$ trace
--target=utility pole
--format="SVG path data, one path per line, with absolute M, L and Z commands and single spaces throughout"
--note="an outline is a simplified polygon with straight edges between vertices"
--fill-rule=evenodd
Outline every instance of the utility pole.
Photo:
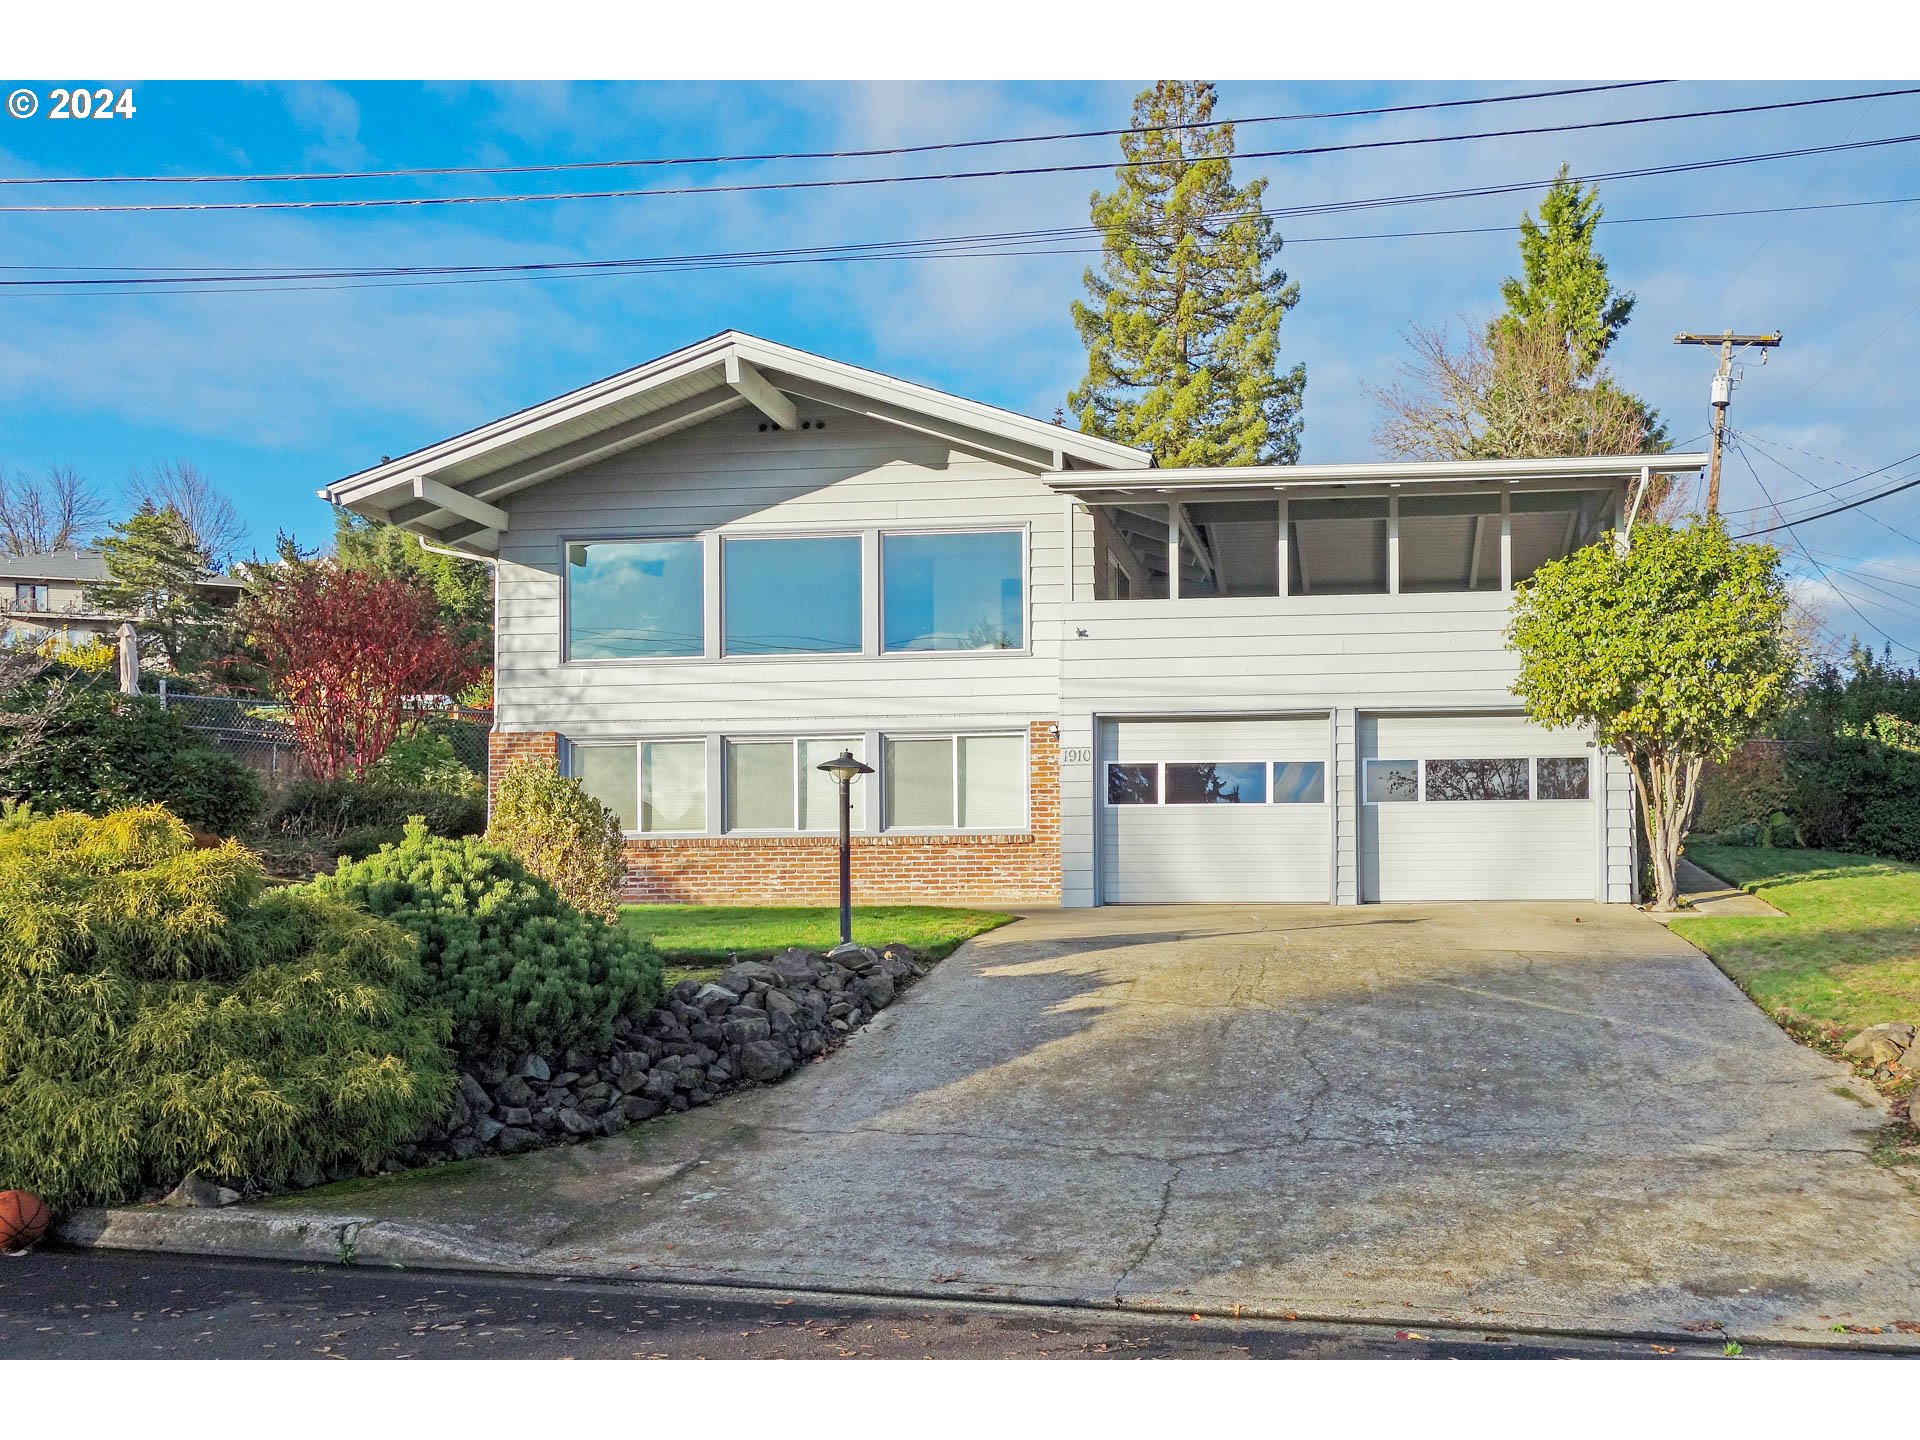
M 1719 366 L 1712 383 L 1711 400 L 1713 410 L 1711 440 L 1711 452 L 1706 509 L 1709 514 L 1717 512 L 1720 484 L 1725 425 L 1733 387 L 1732 361 L 1735 348 L 1760 348 L 1764 365 L 1767 351 L 1781 345 L 1782 333 L 1762 334 L 1738 334 L 1727 330 L 1718 335 L 1684 332 L 1674 336 L 1674 343 L 1682 345 L 1719 346 Z

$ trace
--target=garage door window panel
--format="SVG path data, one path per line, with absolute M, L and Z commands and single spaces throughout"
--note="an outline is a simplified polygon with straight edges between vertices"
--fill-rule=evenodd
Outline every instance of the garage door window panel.
M 1542 800 L 1586 800 L 1590 798 L 1591 781 L 1590 777 L 1591 765 L 1587 756 L 1540 758 L 1536 763 L 1536 797 Z
M 1155 765 L 1110 763 L 1107 767 L 1107 804 L 1117 806 L 1155 806 L 1159 799 L 1159 767 Z
M 1286 761 L 1273 763 L 1272 786 L 1271 793 L 1275 804 L 1322 804 L 1325 797 L 1325 764 L 1319 761 Z
M 1457 802 L 1530 799 L 1530 764 L 1525 758 L 1443 758 L 1425 760 L 1423 798 L 1431 802 Z
M 1364 767 L 1364 799 L 1369 804 L 1416 802 L 1420 798 L 1419 762 L 1415 760 L 1394 760 L 1368 759 Z
M 1263 762 L 1181 762 L 1165 764 L 1165 804 L 1176 805 L 1265 804 L 1267 768 Z

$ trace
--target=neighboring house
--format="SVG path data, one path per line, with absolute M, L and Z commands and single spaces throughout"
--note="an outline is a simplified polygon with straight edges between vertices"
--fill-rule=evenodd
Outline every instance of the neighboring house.
M 855 888 L 863 900 L 1063 902 L 1632 899 L 1636 876 L 1631 784 L 1621 761 L 1579 736 L 1528 724 L 1509 690 L 1516 663 L 1503 638 L 1513 583 L 1618 525 L 1642 476 L 1697 471 L 1703 456 L 1155 470 L 1142 452 L 731 331 L 336 483 L 324 497 L 496 565 L 496 760 L 550 755 L 618 813 L 628 833 L 629 895 L 653 901 L 813 902 L 834 893 L 835 795 L 817 764 L 847 747 L 879 772 L 856 786 Z
M 53 637 L 69 645 L 84 645 L 96 638 L 114 641 L 121 623 L 132 617 L 94 607 L 86 601 L 85 588 L 109 579 L 104 557 L 93 550 L 69 550 L 22 556 L 0 554 L 0 644 L 21 647 L 38 645 Z M 201 587 L 203 596 L 212 604 L 226 606 L 236 603 L 244 584 L 239 578 L 210 577 Z

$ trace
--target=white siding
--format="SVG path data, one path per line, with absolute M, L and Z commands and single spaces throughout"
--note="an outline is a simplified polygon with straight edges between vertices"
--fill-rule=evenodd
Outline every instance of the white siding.
M 1600 886 L 1596 799 L 1582 801 L 1488 801 L 1361 804 L 1359 840 L 1363 900 L 1594 899 Z M 1410 759 L 1595 755 L 1589 743 L 1577 735 L 1542 729 L 1515 715 L 1369 715 L 1359 720 L 1359 758 Z M 1593 766 L 1589 795 L 1601 795 L 1602 768 Z
M 1095 801 L 1101 816 L 1101 897 L 1108 903 L 1327 901 L 1331 874 L 1331 824 L 1328 804 L 1188 805 L 1116 806 L 1105 804 L 1104 765 L 1109 761 L 1129 762 L 1327 760 L 1328 727 L 1325 716 L 1218 720 L 1128 720 L 1102 725 Z
M 802 417 L 825 416 L 824 431 L 761 431 L 756 411 L 735 412 L 505 499 L 511 518 L 499 564 L 498 724 L 512 730 L 556 729 L 575 739 L 621 737 L 686 729 L 876 728 L 1016 725 L 1057 713 L 1059 606 L 1065 594 L 1064 511 L 1059 498 L 1031 475 L 891 426 L 802 403 Z M 1023 652 L 562 663 L 562 542 L 571 538 L 799 531 L 873 527 L 1002 527 L 1027 533 L 1029 642 Z M 869 565 L 869 631 L 877 631 L 878 596 Z

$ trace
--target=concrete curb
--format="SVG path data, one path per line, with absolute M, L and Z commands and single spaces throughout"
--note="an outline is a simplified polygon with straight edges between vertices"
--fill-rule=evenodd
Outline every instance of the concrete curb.
M 250 1206 L 201 1210 L 146 1207 L 77 1210 L 56 1225 L 54 1235 L 63 1243 L 83 1248 L 165 1252 L 257 1260 L 509 1275 L 537 1281 L 572 1280 L 939 1303 L 984 1303 L 1164 1316 L 1194 1314 L 1212 1318 L 1634 1341 L 1695 1346 L 1725 1342 L 1849 1353 L 1920 1354 L 1920 1335 L 1820 1335 L 1793 1328 L 1736 1327 L 1709 1333 L 1618 1317 L 1509 1312 L 1476 1316 L 1411 1308 L 1392 1313 L 1341 1306 L 1338 1302 L 1252 1303 L 1192 1294 L 1105 1296 L 1001 1285 L 959 1291 L 891 1277 L 781 1279 L 777 1277 L 650 1269 L 610 1261 L 563 1263 L 530 1249 L 487 1243 L 449 1227 L 368 1217 L 272 1212 Z

